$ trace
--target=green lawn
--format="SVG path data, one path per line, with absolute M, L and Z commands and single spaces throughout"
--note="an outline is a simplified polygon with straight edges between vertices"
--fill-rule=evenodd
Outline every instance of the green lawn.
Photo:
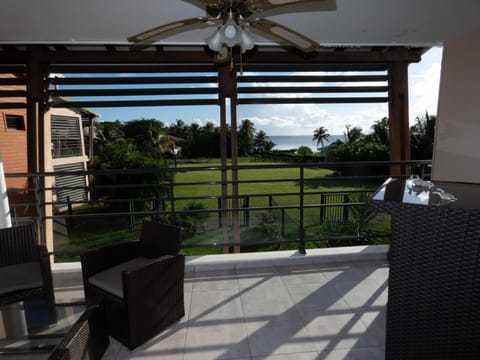
M 68 223 L 68 236 L 56 236 L 55 245 L 56 261 L 78 260 L 77 255 L 86 249 L 94 248 L 105 244 L 137 238 L 138 228 L 133 232 L 129 230 L 130 219 L 125 216 L 115 218 L 99 216 L 103 212 L 110 209 L 87 207 L 76 211 L 95 215 L 84 219 L 71 219 Z M 297 244 L 292 242 L 298 240 L 300 211 L 296 209 L 276 210 L 258 209 L 240 213 L 242 251 L 271 250 L 293 248 L 298 248 Z M 249 208 L 269 207 L 269 195 L 274 193 L 273 200 L 274 206 L 297 206 L 300 200 L 299 191 L 300 170 L 296 168 L 265 168 L 263 169 L 240 169 L 238 176 L 240 182 L 247 181 L 239 184 L 240 207 L 245 206 L 244 197 L 249 196 Z M 187 199 L 174 201 L 175 210 L 179 211 L 189 206 L 194 202 L 200 202 L 204 208 L 217 209 L 218 200 L 213 197 L 221 197 L 221 174 L 219 170 L 191 170 L 196 167 L 220 166 L 218 159 L 204 159 L 200 161 L 182 161 L 177 164 L 178 169 L 190 169 L 189 171 L 179 172 L 175 175 L 175 198 L 198 198 L 197 200 Z M 333 179 L 331 170 L 316 168 L 307 168 L 304 173 L 305 181 L 304 205 L 320 204 L 320 195 L 307 193 L 326 191 L 346 191 L 374 189 L 379 185 L 375 183 Z M 222 253 L 223 232 L 218 226 L 219 214 L 215 212 L 203 217 L 194 236 L 184 238 L 185 254 Z M 349 234 L 352 230 L 350 225 L 328 224 L 319 224 L 320 208 L 308 208 L 304 210 L 304 227 L 307 248 L 342 245 L 333 241 L 324 239 L 336 235 Z M 383 216 L 377 216 L 369 225 L 369 231 L 389 233 L 389 219 Z M 263 162 L 250 158 L 239 158 L 239 165 L 276 165 L 272 162 Z M 373 239 L 371 243 L 388 241 L 388 239 Z M 141 222 L 142 217 L 136 216 L 137 225 Z M 234 238 L 230 230 L 228 234 L 229 239 Z M 281 244 L 270 244 L 275 241 L 285 242 Z M 230 170 L 226 178 L 231 179 Z M 227 188 L 231 195 L 231 184 Z M 198 183 L 194 185 L 184 185 L 189 183 Z M 343 245 L 352 245 L 349 241 Z

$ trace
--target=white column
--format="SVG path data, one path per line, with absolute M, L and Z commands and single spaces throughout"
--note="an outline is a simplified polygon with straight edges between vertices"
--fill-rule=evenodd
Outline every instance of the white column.
M 0 152 L 0 228 L 7 228 L 12 226 L 9 206 L 5 176 L 2 157 Z
M 433 181 L 450 181 L 474 183 L 480 183 L 480 170 L 479 163 L 480 159 L 479 146 L 480 127 L 479 116 L 479 106 L 480 98 L 478 88 L 480 81 L 480 28 L 469 32 L 447 41 L 444 46 L 435 134 L 432 174 Z

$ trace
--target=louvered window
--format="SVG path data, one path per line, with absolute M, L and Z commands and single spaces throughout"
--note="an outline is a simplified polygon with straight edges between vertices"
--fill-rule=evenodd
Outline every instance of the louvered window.
M 82 156 L 82 141 L 80 129 L 80 123 L 78 118 L 74 117 L 59 116 L 53 115 L 51 118 L 51 130 L 52 152 L 52 158 L 57 158 L 78 156 Z
M 8 129 L 19 130 L 25 130 L 24 120 L 23 116 L 17 115 L 6 115 L 6 121 L 7 127 Z
M 82 163 L 71 164 L 54 166 L 54 172 L 62 172 L 62 174 L 55 175 L 55 189 L 58 201 L 66 204 L 68 201 L 73 202 L 83 202 L 87 201 L 86 179 L 84 174 L 63 174 L 66 172 L 81 172 L 85 171 L 84 164 Z

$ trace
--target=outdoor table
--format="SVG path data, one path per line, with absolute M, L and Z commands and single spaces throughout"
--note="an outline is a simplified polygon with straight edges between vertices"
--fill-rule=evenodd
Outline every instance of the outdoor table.
M 480 185 L 463 183 L 441 182 L 426 183 L 419 180 L 388 179 L 371 197 L 368 203 L 371 209 L 391 215 L 391 241 L 389 255 L 390 268 L 386 331 L 386 359 L 480 359 Z
M 45 353 L 49 353 L 68 331 L 71 327 L 80 317 L 85 310 L 85 303 L 56 303 L 55 306 L 57 320 L 53 323 L 48 313 L 52 309 L 39 299 L 34 300 L 27 300 L 0 307 L 0 355 L 28 354 Z

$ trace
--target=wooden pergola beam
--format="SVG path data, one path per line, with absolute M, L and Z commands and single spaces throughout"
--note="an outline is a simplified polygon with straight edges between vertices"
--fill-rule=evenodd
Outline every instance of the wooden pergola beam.
M 389 111 L 389 137 L 390 161 L 405 160 L 410 160 L 409 116 L 408 95 L 408 62 L 397 62 L 392 64 L 389 72 L 390 78 Z M 401 176 L 409 175 L 409 167 L 406 165 L 393 165 L 390 170 L 391 176 Z
M 85 46 L 69 46 L 65 47 L 53 46 L 31 46 L 27 45 L 19 48 L 5 47 L 0 48 L 0 64 L 8 64 L 25 63 L 31 56 L 33 50 L 35 50 L 36 61 L 53 64 L 207 64 L 213 67 L 213 53 L 204 46 L 189 47 L 173 46 L 165 47 L 155 50 L 134 51 L 117 47 L 97 45 Z M 322 48 L 318 51 L 307 55 L 294 51 L 287 51 L 277 47 L 259 47 L 243 56 L 244 66 L 251 66 L 255 64 L 269 64 L 273 65 L 292 64 L 312 65 L 317 64 L 357 64 L 368 63 L 372 64 L 389 63 L 401 61 L 408 62 L 416 62 L 420 61 L 424 48 L 413 48 L 397 47 L 383 48 L 369 47 L 365 48 L 357 47 L 351 49 L 347 48 L 343 51 L 334 51 L 330 48 Z

